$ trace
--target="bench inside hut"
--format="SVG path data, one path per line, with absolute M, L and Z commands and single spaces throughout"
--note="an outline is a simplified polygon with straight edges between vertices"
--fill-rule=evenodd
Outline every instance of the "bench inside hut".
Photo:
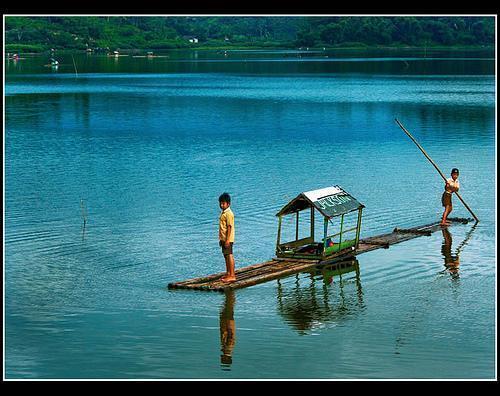
M 301 258 L 319 260 L 324 260 L 353 251 L 358 247 L 360 232 L 363 205 L 339 186 L 330 187 L 301 193 L 282 208 L 276 215 L 279 219 L 278 233 L 276 249 L 276 255 L 280 258 Z M 295 234 L 288 237 L 288 241 L 283 243 L 287 222 L 291 219 L 295 226 Z M 316 228 L 322 228 L 321 237 L 316 238 L 315 232 Z M 304 225 L 304 219 L 308 224 Z

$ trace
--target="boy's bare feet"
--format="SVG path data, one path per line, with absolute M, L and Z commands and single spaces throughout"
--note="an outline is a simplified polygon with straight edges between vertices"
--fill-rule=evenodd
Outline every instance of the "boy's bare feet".
M 227 283 L 236 281 L 236 277 L 232 276 L 234 277 L 229 276 L 225 276 L 221 278 L 221 281 Z

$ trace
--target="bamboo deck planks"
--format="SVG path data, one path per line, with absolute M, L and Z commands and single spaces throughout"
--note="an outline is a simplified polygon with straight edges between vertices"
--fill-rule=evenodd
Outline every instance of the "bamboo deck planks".
M 265 262 L 252 265 L 235 270 L 236 281 L 229 283 L 224 283 L 221 279 L 226 273 L 219 273 L 206 276 L 168 284 L 168 289 L 185 289 L 215 291 L 223 291 L 227 289 L 237 289 L 246 287 L 291 275 L 314 267 L 325 263 L 318 260 L 300 259 L 289 259 L 275 258 Z M 422 236 L 428 236 L 432 233 L 441 230 L 441 225 L 437 222 L 407 229 L 403 229 L 395 228 L 392 232 L 362 239 L 359 242 L 358 249 L 352 252 L 350 256 L 355 256 L 373 250 L 383 248 L 387 248 L 391 245 Z M 458 218 L 454 219 L 448 219 L 454 222 L 465 224 L 472 219 L 467 219 Z M 338 257 L 338 261 L 345 259 L 345 255 Z M 328 263 L 335 263 L 331 259 Z

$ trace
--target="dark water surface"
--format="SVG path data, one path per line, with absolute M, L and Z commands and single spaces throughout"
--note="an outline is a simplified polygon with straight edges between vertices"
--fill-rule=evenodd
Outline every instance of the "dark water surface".
M 485 53 L 322 53 L 283 51 L 178 52 L 155 59 L 61 54 L 59 69 L 45 67 L 45 56 L 6 62 L 5 99 L 4 196 L 5 378 L 495 378 L 496 213 L 495 57 Z M 365 204 L 362 237 L 435 221 L 442 213 L 440 198 L 443 184 L 438 174 L 393 121 L 397 116 L 447 174 L 452 167 L 460 168 L 461 195 L 482 221 L 475 227 L 464 225 L 362 255 L 342 274 L 326 270 L 300 274 L 226 294 L 167 290 L 167 283 L 225 270 L 217 241 L 218 197 L 224 190 L 232 194 L 236 225 L 235 257 L 237 268 L 273 258 L 277 227 L 276 212 L 300 192 L 339 184 Z M 455 198 L 453 217 L 471 217 L 462 204 Z

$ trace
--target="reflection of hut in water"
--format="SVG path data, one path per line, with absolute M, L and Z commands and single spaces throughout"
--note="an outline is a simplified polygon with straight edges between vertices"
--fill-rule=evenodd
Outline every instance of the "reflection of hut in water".
M 363 307 L 363 303 L 358 260 L 353 259 L 334 264 L 319 266 L 308 272 L 296 275 L 293 288 L 278 280 L 278 311 L 288 323 L 302 334 L 306 334 L 308 330 L 324 326 L 325 324 L 343 321 Z M 343 274 L 355 272 L 356 293 L 351 293 L 344 290 L 347 282 Z M 334 294 L 332 284 L 339 285 L 339 294 Z M 338 278 L 338 282 L 334 282 L 334 278 Z

